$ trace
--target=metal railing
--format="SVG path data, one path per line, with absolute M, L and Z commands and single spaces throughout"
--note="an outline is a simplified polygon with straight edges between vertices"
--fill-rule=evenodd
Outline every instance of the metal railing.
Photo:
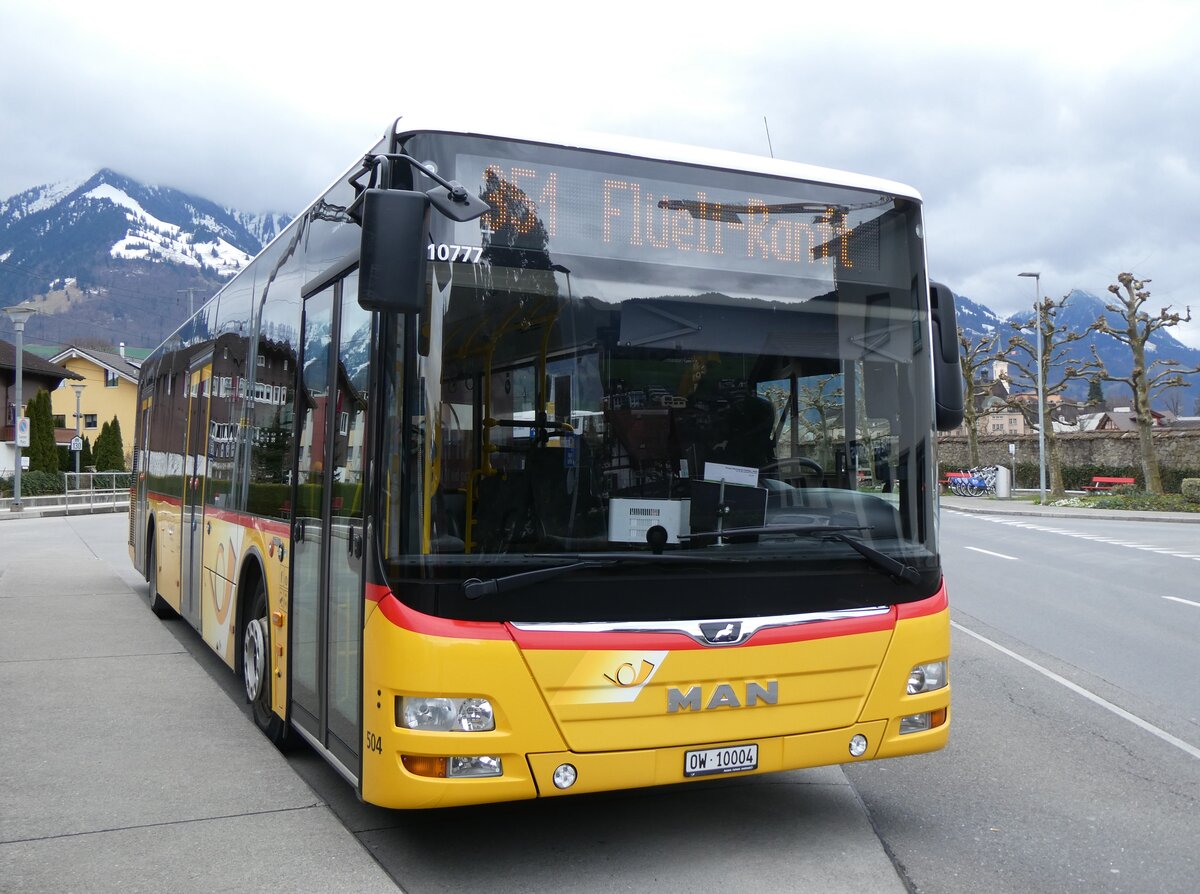
M 126 472 L 98 472 L 76 473 L 64 473 L 65 488 L 64 497 L 66 511 L 70 513 L 72 509 L 85 509 L 91 513 L 103 508 L 112 508 L 118 505 L 128 505 L 131 474 Z
M 131 474 L 123 472 L 95 472 L 91 473 L 62 473 L 63 490 L 57 493 L 33 495 L 22 493 L 21 506 L 28 509 L 61 509 L 68 514 L 72 512 L 88 512 L 119 511 L 127 508 L 129 503 Z M 0 498 L 0 511 L 11 509 L 12 495 Z

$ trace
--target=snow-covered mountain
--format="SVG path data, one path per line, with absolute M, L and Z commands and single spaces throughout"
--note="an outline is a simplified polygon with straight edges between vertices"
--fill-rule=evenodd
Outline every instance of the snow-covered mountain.
M 1034 314 L 1033 308 L 1002 319 L 989 309 L 965 296 L 955 296 L 958 327 L 974 342 L 997 330 L 1001 333 L 999 346 L 1005 346 L 1013 332 L 1012 321 L 1028 321 Z M 1091 359 L 1093 346 L 1112 375 L 1127 376 L 1133 367 L 1130 349 L 1110 335 L 1092 332 L 1069 349 L 1069 359 L 1081 362 Z M 1058 316 L 1059 323 L 1072 331 L 1084 331 L 1101 316 L 1106 316 L 1110 324 L 1120 323 L 1119 317 L 1105 308 L 1113 302 L 1114 295 L 1107 300 L 1085 291 L 1076 289 L 1069 293 L 1067 303 Z M 1175 338 L 1168 329 L 1159 329 L 1152 334 L 1147 346 L 1148 363 L 1159 359 L 1173 361 L 1184 367 L 1200 366 L 1200 350 L 1188 347 Z M 1185 377 L 1186 387 L 1177 391 L 1184 415 L 1191 415 L 1200 398 L 1200 375 Z M 1115 404 L 1128 404 L 1133 401 L 1128 386 L 1116 383 L 1103 383 L 1103 390 Z M 1068 396 L 1081 400 L 1085 398 L 1088 388 L 1088 380 L 1080 380 L 1068 388 Z M 1154 401 L 1154 406 L 1160 409 L 1166 407 L 1171 395 L 1161 394 Z M 1034 384 L 1017 380 L 1016 386 L 1032 389 Z
M 285 214 L 255 214 L 228 208 L 175 189 L 145 185 L 106 168 L 85 180 L 42 185 L 0 201 L 0 303 L 9 304 L 34 299 L 40 312 L 29 322 L 29 334 L 61 341 L 85 335 L 146 345 L 153 344 L 182 320 L 188 306 L 206 298 L 249 262 L 290 220 Z
M 987 307 L 976 302 L 965 296 L 955 295 L 955 307 L 958 327 L 975 342 L 998 331 L 1006 334 L 1008 324 Z

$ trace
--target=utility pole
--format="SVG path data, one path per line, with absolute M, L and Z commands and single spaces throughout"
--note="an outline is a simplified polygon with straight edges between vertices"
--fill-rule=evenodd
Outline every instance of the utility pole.
M 21 494 L 22 448 L 20 431 L 24 417 L 23 380 L 23 334 L 27 320 L 36 312 L 35 308 L 19 305 L 4 309 L 14 325 L 15 331 L 15 388 L 14 455 L 13 500 L 10 506 L 11 511 L 22 511 Z
M 1023 272 L 1018 274 L 1019 277 L 1029 277 L 1035 279 L 1035 320 L 1037 327 L 1036 351 L 1037 355 L 1037 375 L 1036 380 L 1038 411 L 1039 478 L 1039 505 L 1045 505 L 1046 498 L 1045 429 L 1046 425 L 1045 408 L 1043 358 L 1043 337 L 1045 322 L 1045 313 L 1040 292 L 1040 272 Z
M 76 397 L 75 427 L 76 431 L 75 434 L 76 440 L 81 439 L 81 395 L 86 386 L 83 384 L 72 384 Z M 80 461 L 81 449 L 79 450 L 74 450 L 74 469 L 76 477 L 75 486 L 79 487 L 78 478 L 80 471 Z
M 189 303 L 189 309 L 188 318 L 190 319 L 194 312 L 194 293 L 201 292 L 205 290 L 194 287 L 189 287 L 189 288 L 177 290 L 177 294 L 187 294 Z

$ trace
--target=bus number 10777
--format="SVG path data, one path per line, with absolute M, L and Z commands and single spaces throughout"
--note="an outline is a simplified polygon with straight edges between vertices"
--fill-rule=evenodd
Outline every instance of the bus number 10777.
M 483 250 L 482 246 L 472 246 L 443 243 L 430 243 L 427 247 L 427 259 L 431 261 L 438 261 L 454 263 L 462 262 L 475 264 L 480 261 Z

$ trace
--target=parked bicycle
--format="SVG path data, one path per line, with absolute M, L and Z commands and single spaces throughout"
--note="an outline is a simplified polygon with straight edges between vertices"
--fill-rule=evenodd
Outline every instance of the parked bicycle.
M 969 497 L 976 497 L 988 494 L 995 495 L 996 489 L 997 466 L 971 468 L 964 472 L 947 474 L 948 488 L 954 495 Z

